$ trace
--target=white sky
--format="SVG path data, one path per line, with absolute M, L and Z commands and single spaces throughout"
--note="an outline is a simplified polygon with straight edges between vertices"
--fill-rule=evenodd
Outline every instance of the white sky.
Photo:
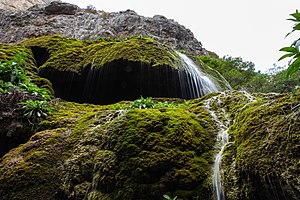
M 109 12 L 123 11 L 129 9 L 134 10 L 140 15 L 151 17 L 156 14 L 163 15 L 169 19 L 173 19 L 193 32 L 195 37 L 203 44 L 203 47 L 218 54 L 220 56 L 228 55 L 234 57 L 242 57 L 244 61 L 251 61 L 255 63 L 257 70 L 265 71 L 273 66 L 273 63 L 277 63 L 278 58 L 284 54 L 278 50 L 284 46 L 288 46 L 296 39 L 297 33 L 285 39 L 285 35 L 291 30 L 292 22 L 286 20 L 296 9 L 300 9 L 300 0 L 184 0 L 146 0 L 86 0 L 82 1 L 76 0 L 63 0 L 77 5 L 83 8 L 90 4 L 94 6 L 99 10 L 103 10 Z M 282 62 L 278 64 L 283 65 L 287 62 Z

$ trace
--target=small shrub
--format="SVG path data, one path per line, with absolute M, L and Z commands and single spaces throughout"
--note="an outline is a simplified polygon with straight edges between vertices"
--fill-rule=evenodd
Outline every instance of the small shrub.
M 19 103 L 19 104 L 23 106 L 19 109 L 23 111 L 23 116 L 27 118 L 32 124 L 33 121 L 33 123 L 39 120 L 40 118 L 45 117 L 46 117 L 51 110 L 48 103 L 49 102 L 37 100 L 27 100 L 27 101 Z
M 12 60 L 5 62 L 0 61 L 0 87 L 3 91 L 18 85 L 23 82 L 24 82 L 28 79 L 25 74 L 23 69 L 24 59 L 26 56 L 26 54 L 22 52 L 15 55 Z
M 176 200 L 177 198 L 177 196 L 176 196 L 173 198 L 170 197 L 170 196 L 166 194 L 162 196 L 164 197 L 164 198 L 168 200 Z
M 134 101 L 132 105 L 128 107 L 128 109 L 132 109 L 136 108 L 143 109 L 154 108 L 155 106 L 155 104 L 151 97 L 143 98 L 142 96 L 141 98 Z
M 21 52 L 17 54 L 12 59 L 6 62 L 1 62 L 0 60 L 0 92 L 4 93 L 8 93 L 11 88 L 18 87 L 22 90 L 34 95 L 39 96 L 44 100 L 49 100 L 50 98 L 49 94 L 43 89 L 39 88 L 38 86 L 31 82 L 29 78 L 26 75 L 23 68 L 24 66 L 24 61 L 27 55 L 26 53 L 22 52 Z
M 188 100 L 184 100 L 184 102 L 180 104 L 176 104 L 170 103 L 166 101 L 162 102 L 154 102 L 151 97 L 143 98 L 142 96 L 141 98 L 134 101 L 132 105 L 127 108 L 128 109 L 132 109 L 137 108 L 141 109 L 156 108 L 162 107 L 167 108 L 187 108 L 189 104 L 190 101 Z

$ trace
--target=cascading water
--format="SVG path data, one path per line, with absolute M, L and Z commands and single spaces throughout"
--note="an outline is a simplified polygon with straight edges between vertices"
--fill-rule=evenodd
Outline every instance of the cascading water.
M 181 60 L 183 69 L 178 71 L 179 79 L 183 98 L 197 98 L 209 93 L 219 91 L 216 85 L 208 76 L 203 73 L 199 67 L 193 62 L 194 61 L 185 55 L 185 54 L 178 52 L 177 53 Z
M 220 172 L 222 156 L 225 146 L 228 144 L 229 140 L 228 132 L 229 126 L 228 114 L 226 112 L 223 108 L 218 109 L 219 113 L 217 114 L 222 116 L 220 117 L 219 118 L 215 112 L 216 111 L 212 111 L 210 104 L 215 102 L 216 101 L 217 105 L 220 105 L 220 99 L 216 97 L 214 97 L 206 101 L 205 106 L 208 111 L 209 111 L 211 116 L 216 123 L 219 129 L 217 136 L 217 140 L 215 149 L 217 153 L 216 152 L 214 161 L 213 170 L 213 177 L 212 177 L 215 194 L 217 200 L 225 200 L 225 197 L 224 192 L 222 187 L 221 176 L 221 170 Z M 225 121 L 224 121 L 220 119 L 225 119 Z
M 225 200 L 225 196 L 221 180 L 221 164 L 223 152 L 227 144 L 229 144 L 229 137 L 228 132 L 230 124 L 230 119 L 228 114 L 222 106 L 221 103 L 222 103 L 220 99 L 226 97 L 226 92 L 222 92 L 220 95 L 213 97 L 209 99 L 205 102 L 204 106 L 209 112 L 212 118 L 216 123 L 216 126 L 217 124 L 219 130 L 217 134 L 217 140 L 215 148 L 215 152 L 214 163 L 212 170 L 213 170 L 212 182 L 214 187 L 214 193 L 215 199 L 220 200 Z M 240 93 L 246 98 L 247 103 L 242 107 L 238 110 L 242 110 L 244 109 L 251 103 L 256 102 L 255 98 L 245 91 L 241 91 Z M 212 104 L 216 105 L 217 109 L 210 108 Z

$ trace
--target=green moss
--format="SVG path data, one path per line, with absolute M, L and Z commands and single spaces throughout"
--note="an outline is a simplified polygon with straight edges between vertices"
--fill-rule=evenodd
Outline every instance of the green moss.
M 136 109 L 125 111 L 108 110 L 109 107 L 60 102 L 52 117 L 43 122 L 45 127 L 69 127 L 70 131 L 69 155 L 71 155 L 65 162 L 62 178 L 63 186 L 60 186 L 65 195 L 79 200 L 86 191 L 89 198 L 112 199 L 159 199 L 167 192 L 183 195 L 183 199 L 198 196 L 205 199 L 210 196 L 209 187 L 206 180 L 209 178 L 213 144 L 215 136 L 211 127 L 191 113 L 183 109 L 170 109 L 166 108 L 142 110 Z
M 64 154 L 66 138 L 63 134 L 63 128 L 51 131 L 44 131 L 36 134 L 25 144 L 13 150 L 4 156 L 0 165 L 0 195 L 2 199 L 54 199 L 58 197 L 60 178 L 60 172 L 59 172 L 62 160 L 68 155 Z
M 291 99 L 288 95 L 257 95 L 257 101 L 249 104 L 237 113 L 235 115 L 235 119 L 229 131 L 230 136 L 234 139 L 234 143 L 226 148 L 223 166 L 225 171 L 225 186 L 230 199 L 269 199 L 280 198 L 297 199 L 297 192 L 300 188 L 299 179 L 299 170 L 297 169 L 299 161 L 299 142 L 300 126 L 297 113 L 292 112 L 291 108 L 295 106 L 300 100 L 296 98 Z
M 27 47 L 36 47 L 45 48 L 50 54 L 50 58 L 41 68 L 53 68 L 62 71 L 71 71 L 79 73 L 84 67 L 91 65 L 95 67 L 101 67 L 115 60 L 125 60 L 144 63 L 154 66 L 166 66 L 177 67 L 179 63 L 178 55 L 169 47 L 161 44 L 155 41 L 151 38 L 147 38 L 139 36 L 132 37 L 121 40 L 82 41 L 75 39 L 68 39 L 59 35 L 47 36 L 26 40 L 20 43 L 21 44 Z
M 0 61 L 2 62 L 6 62 L 10 60 L 16 55 L 21 52 L 25 52 L 27 55 L 25 59 L 24 66 L 24 70 L 27 75 L 32 76 L 36 75 L 37 69 L 35 65 L 35 61 L 32 54 L 31 50 L 21 45 L 8 45 L 0 43 Z

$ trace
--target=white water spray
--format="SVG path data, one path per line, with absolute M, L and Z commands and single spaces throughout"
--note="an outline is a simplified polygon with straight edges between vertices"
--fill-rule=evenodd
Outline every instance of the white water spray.
M 184 93 L 188 93 L 191 95 L 183 94 L 183 97 L 187 96 L 191 96 L 193 98 L 197 98 L 209 93 L 219 91 L 215 83 L 204 73 L 201 70 L 193 61 L 193 60 L 188 57 L 184 54 L 179 52 L 177 52 L 182 62 L 183 70 L 186 74 L 183 74 L 181 70 L 178 71 L 179 75 L 181 91 Z

